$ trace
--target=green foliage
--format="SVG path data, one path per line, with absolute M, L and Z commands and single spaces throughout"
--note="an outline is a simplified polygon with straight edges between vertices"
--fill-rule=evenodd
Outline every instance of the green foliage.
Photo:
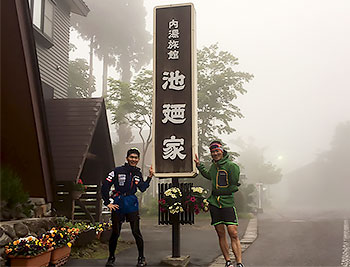
M 27 217 L 32 217 L 34 205 L 31 204 L 29 200 L 29 194 L 24 191 L 23 187 L 22 182 L 18 175 L 10 169 L 6 167 L 1 167 L 1 217 L 4 219 L 17 219 L 17 216 L 23 216 L 23 213 Z
M 13 208 L 19 203 L 22 204 L 27 202 L 29 198 L 29 194 L 23 190 L 23 187 L 22 182 L 18 175 L 8 168 L 1 167 L 1 200 L 6 201 L 8 207 Z
M 91 97 L 91 93 L 95 91 L 95 76 L 91 77 L 91 83 L 90 85 L 89 69 L 89 65 L 85 59 L 79 58 L 75 60 L 70 60 L 69 64 L 68 97 L 75 98 L 82 98 Z
M 278 168 L 270 162 L 266 162 L 264 155 L 264 148 L 260 148 L 255 145 L 251 142 L 246 143 L 243 139 L 239 139 L 235 142 L 241 149 L 239 152 L 239 163 L 241 166 L 241 172 L 244 172 L 250 182 L 254 183 L 259 182 L 266 184 L 274 184 L 279 182 L 282 178 L 281 169 Z
M 87 188 L 88 187 L 84 185 L 82 179 L 79 179 L 77 183 L 73 183 L 72 188 L 73 191 L 76 191 L 85 192 Z
M 113 144 L 113 150 L 115 158 L 115 162 L 118 164 L 122 164 L 125 160 L 125 152 L 127 148 L 126 144 L 131 142 L 133 139 L 131 129 L 128 125 L 128 119 L 127 115 L 132 112 L 134 105 L 131 94 L 130 89 L 130 84 L 117 80 L 110 78 L 108 81 L 109 88 L 108 93 L 106 100 L 106 106 L 110 111 L 112 115 L 112 123 L 117 125 L 117 131 L 119 139 L 118 142 Z
M 109 78 L 109 91 L 107 99 L 107 108 L 112 112 L 112 122 L 119 125 L 127 122 L 130 125 L 138 129 L 139 136 L 143 142 L 143 147 L 142 154 L 145 155 L 151 142 L 152 111 L 152 97 L 153 91 L 152 72 L 148 70 L 142 69 L 130 84 Z M 123 147 L 120 141 L 115 145 L 119 148 Z M 144 157 L 142 157 L 141 165 L 143 168 L 144 162 Z M 119 149 L 119 151 L 125 151 L 125 149 Z M 128 136 L 131 137 L 131 131 Z M 132 140 L 123 140 L 126 142 Z M 145 131 L 147 135 L 144 135 Z
M 219 140 L 218 135 L 232 133 L 234 130 L 229 124 L 234 117 L 242 118 L 243 116 L 237 106 L 233 105 L 233 101 L 237 98 L 238 93 L 243 94 L 247 91 L 243 88 L 244 83 L 248 82 L 253 78 L 252 74 L 235 71 L 234 68 L 238 63 L 238 59 L 234 57 L 231 53 L 223 51 L 218 51 L 218 45 L 216 44 L 198 51 L 198 114 L 199 148 L 199 154 L 203 157 L 209 143 L 213 140 Z M 153 83 L 151 70 L 142 69 L 131 83 L 127 84 L 117 80 L 109 79 L 109 94 L 107 100 L 107 107 L 111 110 L 113 117 L 113 123 L 120 123 L 126 120 L 133 126 L 137 127 L 140 136 L 144 144 L 144 152 L 145 154 L 151 141 Z M 146 137 L 141 134 L 145 132 L 149 133 Z M 238 156 L 234 152 L 233 156 Z
M 140 211 L 141 215 L 152 216 L 158 215 L 158 202 L 157 198 L 155 198 L 151 196 L 147 196 L 145 197 L 145 201 L 142 205 L 140 209 Z
M 108 81 L 109 91 L 108 95 L 106 99 L 106 104 L 107 108 L 111 111 L 112 117 L 112 123 L 119 124 L 128 122 L 128 118 L 127 115 L 133 111 L 134 105 L 133 99 L 131 95 L 130 88 L 130 84 L 111 78 Z
M 219 51 L 217 43 L 199 50 L 197 54 L 198 68 L 198 117 L 199 139 L 199 154 L 203 155 L 209 143 L 214 140 L 218 140 L 217 136 L 221 134 L 229 134 L 236 130 L 229 125 L 234 117 L 242 118 L 243 116 L 239 108 L 232 103 L 238 96 L 238 94 L 243 94 L 247 91 L 243 87 L 244 83 L 249 82 L 254 76 L 250 74 L 233 70 L 238 64 L 238 59 L 233 56 L 230 52 L 224 51 Z
M 78 221 L 74 222 L 65 217 L 58 217 L 56 220 L 57 227 L 60 228 L 62 227 L 67 228 L 74 228 L 79 229 L 79 232 L 83 232 L 92 229 L 96 229 L 96 224 L 88 223 L 90 222 Z
M 255 203 L 254 200 L 254 194 L 256 191 L 255 186 L 252 184 L 244 184 L 244 183 L 239 187 L 239 191 L 235 193 L 235 204 L 238 212 L 241 213 L 251 212 L 253 211 L 253 207 Z
M 37 237 L 30 236 L 29 237 L 18 239 L 12 242 L 11 242 L 5 246 L 5 251 L 7 255 L 16 256 L 35 256 L 40 254 L 48 250 L 49 249 L 49 245 L 45 243 L 42 242 L 42 240 L 35 238 Z

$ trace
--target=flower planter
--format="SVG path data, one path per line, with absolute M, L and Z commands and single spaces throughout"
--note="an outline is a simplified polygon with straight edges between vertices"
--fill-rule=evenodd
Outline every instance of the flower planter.
M 95 229 L 90 229 L 86 231 L 80 233 L 74 243 L 74 246 L 79 247 L 84 246 L 90 243 L 96 238 L 96 234 Z
M 51 250 L 50 250 L 35 256 L 9 256 L 11 266 L 48 266 L 50 261 L 51 254 Z
M 67 262 L 71 252 L 71 247 L 65 246 L 62 247 L 54 249 L 51 254 L 50 264 L 54 265 L 55 266 L 59 266 L 63 265 Z
M 99 238 L 101 243 L 109 243 L 109 240 L 112 233 L 112 229 L 108 229 L 110 230 L 105 230 L 101 232 L 100 238 Z
M 72 191 L 71 194 L 72 198 L 75 200 L 79 199 L 82 195 L 84 193 L 81 191 Z

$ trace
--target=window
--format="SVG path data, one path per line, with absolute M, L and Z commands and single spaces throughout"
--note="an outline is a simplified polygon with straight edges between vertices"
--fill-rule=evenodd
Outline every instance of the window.
M 34 25 L 37 30 L 42 33 L 47 37 L 51 39 L 53 38 L 53 32 L 54 10 L 54 3 L 50 0 L 28 0 L 31 11 L 32 19 Z

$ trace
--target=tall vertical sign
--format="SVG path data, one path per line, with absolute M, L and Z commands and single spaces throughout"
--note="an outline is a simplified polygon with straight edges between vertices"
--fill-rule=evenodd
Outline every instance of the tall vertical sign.
M 179 5 L 161 6 L 154 8 L 154 70 L 153 121 L 153 163 L 156 177 L 193 177 L 198 173 L 193 159 L 196 152 L 197 154 L 197 114 L 196 59 L 195 32 L 195 12 L 193 4 L 183 4 Z

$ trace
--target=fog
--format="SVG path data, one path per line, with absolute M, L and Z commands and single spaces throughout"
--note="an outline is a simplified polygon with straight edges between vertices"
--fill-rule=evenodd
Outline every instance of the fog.
M 197 17 L 197 48 L 217 43 L 220 49 L 228 51 L 240 60 L 237 70 L 252 73 L 255 78 L 244 88 L 249 92 L 235 100 L 235 105 L 239 106 L 245 118 L 232 120 L 232 125 L 237 131 L 229 136 L 222 136 L 223 140 L 235 149 L 234 141 L 239 137 L 252 140 L 259 146 L 264 147 L 266 160 L 282 169 L 284 175 L 280 184 L 271 187 L 271 195 L 276 203 L 292 204 L 304 206 L 306 202 L 313 206 L 332 208 L 341 206 L 348 207 L 350 202 L 350 172 L 349 168 L 350 158 L 348 150 L 340 151 L 336 156 L 325 159 L 324 155 L 333 151 L 337 126 L 350 120 L 350 0 L 297 0 L 293 1 L 281 0 L 246 0 L 242 1 L 222 0 L 215 2 L 208 0 L 193 0 Z M 153 33 L 153 8 L 158 5 L 181 3 L 180 1 L 145 0 L 147 31 Z M 70 57 L 88 57 L 88 47 L 73 31 L 71 41 L 79 48 Z M 97 79 L 97 91 L 94 95 L 101 95 L 100 78 L 103 64 L 95 63 L 95 75 Z M 340 146 L 349 148 L 349 131 L 344 129 L 345 135 Z M 119 76 L 111 68 L 110 75 Z

